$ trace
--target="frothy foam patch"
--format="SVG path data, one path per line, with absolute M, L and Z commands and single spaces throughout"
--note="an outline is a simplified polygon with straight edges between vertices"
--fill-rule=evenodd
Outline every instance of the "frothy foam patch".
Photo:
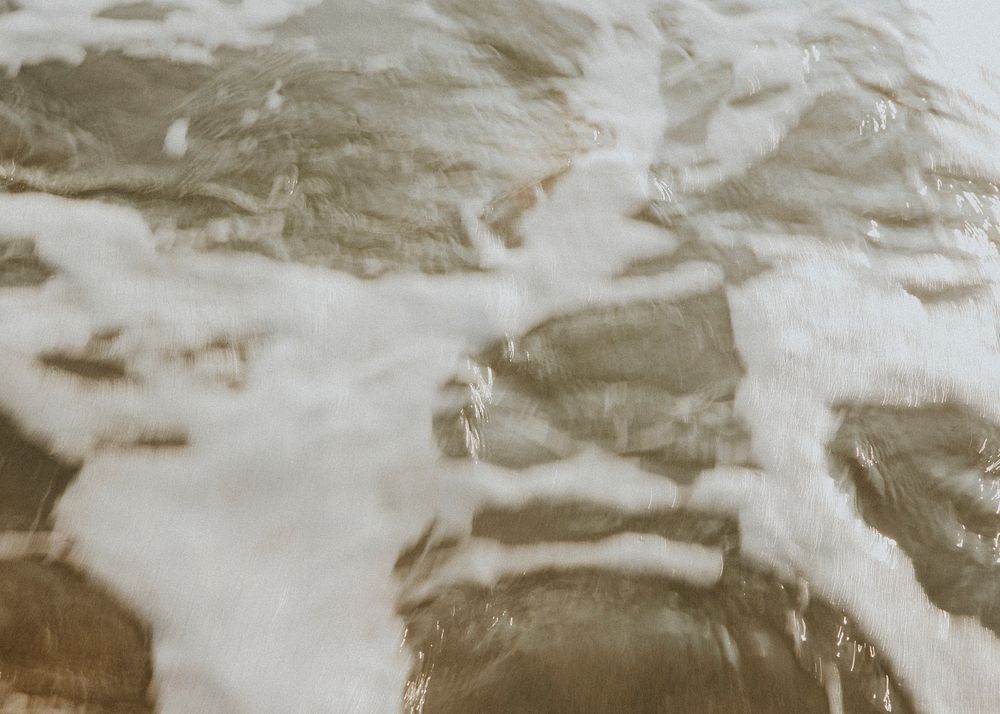
M 835 491 L 824 448 L 836 426 L 829 409 L 833 404 L 854 401 L 908 405 L 954 401 L 975 405 L 996 420 L 997 360 L 996 303 L 984 309 L 962 304 L 946 310 L 930 310 L 897 285 L 883 283 L 859 254 L 853 265 L 806 257 L 730 292 L 736 338 L 749 372 L 738 396 L 738 409 L 752 425 L 754 455 L 767 474 L 718 472 L 696 485 L 694 503 L 724 502 L 740 514 L 743 553 L 789 577 L 804 576 L 820 594 L 847 608 L 887 652 L 901 681 L 925 711 L 990 711 L 997 680 L 1000 644 L 974 620 L 950 617 L 931 605 L 915 577 L 911 563 L 894 544 L 860 524 L 845 496 Z M 966 668 L 960 681 L 941 672 L 941 659 L 967 658 L 969 652 L 977 652 L 975 665 Z M 936 272 L 924 266 L 924 277 L 933 281 Z M 892 593 L 891 600 L 878 600 L 875 593 Z
M 909 4 L 922 15 L 922 31 L 930 45 L 926 65 L 927 71 L 949 88 L 966 94 L 975 101 L 980 102 L 995 112 L 1000 109 L 1000 52 L 995 41 L 996 22 L 992 21 L 996 8 L 986 0 L 975 0 L 956 6 L 942 0 L 908 0 Z
M 629 261 L 671 246 L 647 227 L 626 217 L 645 197 L 644 175 L 663 122 L 654 80 L 658 67 L 655 46 L 641 51 L 633 35 L 615 32 L 609 20 L 602 25 L 601 44 L 586 72 L 596 76 L 580 111 L 593 112 L 599 95 L 603 121 L 640 114 L 641 134 L 623 129 L 619 146 L 579 161 L 564 180 L 593 204 L 584 211 L 568 188 L 539 203 L 525 229 L 525 251 L 500 256 L 493 274 L 387 278 L 376 282 L 249 258 L 157 255 L 153 236 L 136 214 L 115 208 L 32 195 L 0 197 L 4 234 L 30 235 L 57 273 L 44 287 L 3 295 L 0 306 L 6 320 L 2 398 L 29 429 L 48 438 L 57 449 L 87 459 L 80 479 L 59 505 L 57 527 L 75 538 L 74 557 L 105 577 L 154 623 L 159 704 L 164 712 L 318 710 L 390 711 L 397 708 L 408 664 L 394 612 L 398 587 L 391 575 L 396 556 L 435 518 L 444 523 L 469 523 L 468 501 L 448 497 L 470 474 L 441 464 L 432 440 L 430 409 L 440 385 L 455 373 L 464 351 L 565 308 L 662 292 L 664 280 L 634 279 L 620 292 L 610 278 Z M 495 574 L 572 555 L 574 562 L 603 564 L 627 554 L 644 568 L 683 570 L 701 559 L 708 582 L 719 569 L 719 556 L 652 541 L 637 549 L 614 542 L 562 551 L 518 551 L 492 560 Z M 112 330 L 138 382 L 95 389 L 42 369 L 33 360 L 39 352 L 81 345 L 95 332 Z M 182 357 L 220 341 L 247 344 L 248 362 L 241 390 L 208 381 Z M 185 434 L 187 447 L 153 453 L 128 447 L 128 439 L 166 430 Z M 704 279 L 679 276 L 672 290 L 704 289 Z M 579 462 L 575 473 L 587 477 L 594 463 Z M 635 34 L 649 37 L 649 23 L 639 20 Z M 569 493 L 592 492 L 585 480 Z M 633 75 L 635 82 L 622 88 L 618 77 Z
M 74 64 L 82 61 L 88 49 L 123 51 L 134 56 L 165 58 L 189 62 L 211 62 L 213 51 L 223 46 L 245 48 L 268 43 L 272 39 L 268 29 L 316 4 L 319 0 L 243 0 L 236 4 L 214 0 L 145 0 L 141 3 L 131 3 L 124 0 L 19 0 L 13 11 L 0 14 L 0 64 L 15 75 L 21 66 L 49 60 L 60 60 Z M 119 19 L 103 15 L 109 11 L 129 5 L 143 5 L 164 10 L 143 19 Z
M 153 623 L 159 703 L 163 712 L 388 711 L 397 710 L 409 664 L 395 611 L 401 591 L 391 572 L 399 552 L 435 523 L 434 537 L 467 536 L 476 506 L 576 499 L 634 510 L 683 504 L 739 514 L 743 555 L 790 582 L 805 578 L 817 592 L 855 617 L 884 651 L 917 705 L 932 712 L 990 712 L 998 683 L 1000 644 L 973 620 L 947 617 L 928 602 L 904 554 L 862 522 L 828 473 L 826 443 L 836 427 L 829 407 L 844 398 L 906 404 L 957 400 L 997 414 L 997 296 L 995 263 L 907 256 L 878 258 L 862 248 L 819 246 L 806 235 L 746 234 L 740 238 L 775 268 L 728 291 L 737 346 L 748 371 L 736 403 L 753 430 L 753 454 L 763 471 L 720 470 L 703 475 L 689 491 L 617 457 L 589 453 L 512 477 L 497 467 L 443 462 L 433 442 L 431 409 L 441 386 L 463 368 L 464 355 L 507 333 L 521 333 L 554 314 L 592 304 L 705 292 L 724 282 L 718 266 L 689 263 L 661 276 L 613 279 L 633 261 L 672 251 L 676 237 L 632 217 L 652 198 L 668 199 L 674 187 L 648 181 L 664 133 L 685 111 L 680 103 L 664 106 L 659 80 L 668 46 L 647 8 L 577 2 L 599 29 L 567 97 L 573 109 L 594 124 L 611 128 L 615 143 L 581 158 L 525 215 L 520 248 L 490 242 L 489 273 L 389 276 L 376 281 L 250 257 L 166 254 L 138 213 L 110 206 L 35 195 L 0 195 L 0 238 L 31 239 L 54 274 L 46 283 L 0 294 L 0 401 L 26 429 L 86 466 L 57 509 L 57 528 L 75 541 L 73 557 L 108 581 Z M 769 11 L 745 20 L 724 20 L 735 47 L 707 38 L 702 45 L 735 68 L 715 75 L 729 108 L 717 115 L 702 148 L 678 155 L 687 187 L 708 188 L 766 159 L 821 93 L 824 83 L 805 91 L 823 55 L 800 45 L 800 22 Z M 88 45 L 202 60 L 220 43 L 244 46 L 267 39 L 258 31 L 304 3 L 185 4 L 158 22 L 97 18 L 112 3 L 25 3 L 0 18 L 0 59 L 10 68 L 52 55 L 75 62 Z M 596 544 L 506 548 L 473 540 L 442 577 L 492 583 L 507 573 L 566 565 L 665 574 L 706 586 L 716 581 L 721 560 L 717 549 L 617 535 Z M 108 335 L 134 379 L 96 386 L 44 367 L 38 355 L 85 346 L 97 334 Z M 987 284 L 977 303 L 930 309 L 904 287 Z M 708 38 L 720 13 L 684 2 L 679 25 Z M 180 434 L 178 448 L 151 450 L 140 445 L 156 434 Z M 238 355 L 222 370 L 205 369 L 205 354 L 219 349 Z M 485 242 L 494 238 L 471 217 L 468 227 Z M 750 51 L 763 33 L 773 45 Z M 959 674 L 942 664 L 968 662 Z

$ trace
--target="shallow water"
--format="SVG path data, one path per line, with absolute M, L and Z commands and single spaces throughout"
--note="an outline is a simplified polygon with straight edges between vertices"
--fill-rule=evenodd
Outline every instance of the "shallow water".
M 147 2 L 18 0 L 0 11 L 0 275 L 0 589 L 0 699 L 8 711 L 311 712 L 999 712 L 1000 423 L 999 390 L 1000 222 L 996 10 L 890 0 L 874 3 L 699 0 L 455 2 Z

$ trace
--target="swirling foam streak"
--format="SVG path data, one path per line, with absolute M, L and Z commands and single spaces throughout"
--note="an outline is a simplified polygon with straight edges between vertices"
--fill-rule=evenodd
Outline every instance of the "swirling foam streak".
M 589 122 L 614 126 L 616 145 L 581 158 L 525 221 L 525 249 L 499 255 L 494 272 L 480 275 L 391 277 L 368 283 L 340 274 L 238 256 L 173 256 L 156 252 L 150 231 L 133 211 L 30 194 L 0 196 L 0 235 L 34 238 L 40 257 L 58 272 L 43 286 L 7 291 L 1 298 L 0 400 L 27 429 L 86 464 L 58 507 L 57 530 L 74 538 L 73 558 L 103 578 L 153 623 L 158 702 L 163 712 L 390 711 L 397 709 L 409 663 L 400 646 L 402 631 L 394 613 L 399 587 L 391 576 L 394 559 L 431 523 L 468 524 L 470 501 L 450 496 L 477 480 L 476 467 L 442 466 L 432 439 L 430 409 L 438 388 L 459 367 L 461 354 L 508 331 L 521 331 L 553 312 L 601 301 L 704 290 L 720 285 L 720 271 L 697 265 L 658 279 L 610 280 L 630 260 L 663 251 L 671 243 L 652 227 L 624 217 L 647 199 L 646 173 L 663 129 L 656 30 L 640 9 L 619 18 L 596 2 L 585 7 L 601 24 L 575 108 Z M 572 555 L 573 562 L 607 565 L 610 560 L 712 580 L 720 569 L 718 552 L 655 541 L 576 546 L 572 554 L 520 550 L 495 557 L 493 574 Z M 137 382 L 91 388 L 42 369 L 34 358 L 43 351 L 79 346 L 96 333 L 113 334 Z M 240 390 L 208 382 L 175 358 L 220 341 L 245 345 L 250 357 Z M 578 471 L 580 487 L 564 479 L 566 498 L 592 496 L 595 469 L 609 477 L 624 464 L 586 459 L 557 467 Z M 183 433 L 189 445 L 155 452 L 106 447 L 107 442 L 165 431 Z M 71 42 L 64 57 L 77 58 Z

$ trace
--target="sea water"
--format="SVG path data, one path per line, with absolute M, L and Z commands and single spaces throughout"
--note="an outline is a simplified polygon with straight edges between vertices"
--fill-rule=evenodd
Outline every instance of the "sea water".
M 915 462 L 937 481 L 911 483 L 910 470 L 864 446 L 908 453 L 862 407 L 910 415 L 938 434 L 937 406 L 959 409 L 989 454 L 991 426 L 1000 421 L 997 92 L 999 10 L 918 2 L 807 2 L 706 0 L 455 2 L 146 2 L 22 0 L 0 6 L 0 239 L 44 278 L 10 278 L 0 290 L 0 405 L 29 437 L 84 467 L 56 506 L 55 532 L 72 544 L 67 558 L 105 584 L 152 626 L 155 701 L 162 712 L 613 710 L 605 693 L 632 688 L 636 710 L 777 711 L 871 711 L 1000 712 L 1000 645 L 979 593 L 993 593 L 997 558 L 989 523 L 965 540 L 968 500 L 993 484 L 990 465 L 954 467 L 951 452 Z M 680 653 L 706 646 L 705 630 L 740 686 L 680 676 Z M 785 630 L 735 617 L 755 584 L 787 599 Z M 744 672 L 780 673 L 786 665 L 820 694 L 769 701 Z M 119 378 L 99 381 L 52 365 L 50 354 L 121 366 Z M 548 666 L 560 653 L 546 641 L 566 642 L 568 656 L 543 683 L 519 675 L 511 657 Z M 811 601 L 843 618 L 839 631 L 806 634 Z M 881 668 L 875 682 L 847 683 L 860 651 Z M 933 574 L 971 556 L 958 595 Z M 606 648 L 627 668 L 585 662 L 584 650 Z M 848 621 L 860 646 L 840 649 Z M 965 432 L 942 442 L 961 452 Z

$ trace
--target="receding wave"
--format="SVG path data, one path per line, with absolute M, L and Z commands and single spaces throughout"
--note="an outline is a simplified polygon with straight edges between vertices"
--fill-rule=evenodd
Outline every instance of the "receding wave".
M 86 2 L 62 13 L 37 0 L 0 3 L 0 202 L 0 584 L 12 604 L 0 622 L 0 703 L 13 711 L 78 706 L 94 711 L 227 712 L 994 712 L 1000 667 L 997 624 L 1000 257 L 996 82 L 988 70 L 952 87 L 940 68 L 955 59 L 919 6 L 899 2 L 559 1 L 383 3 Z

